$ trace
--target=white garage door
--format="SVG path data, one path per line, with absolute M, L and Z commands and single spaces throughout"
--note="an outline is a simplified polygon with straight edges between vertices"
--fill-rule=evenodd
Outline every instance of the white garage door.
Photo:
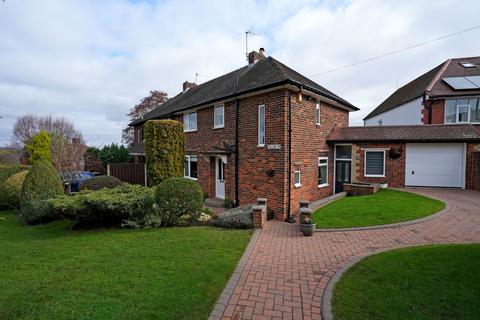
M 464 157 L 463 144 L 441 144 L 427 143 L 425 144 L 407 144 L 406 161 L 405 184 L 409 186 L 423 186 L 446 187 L 464 187 L 464 167 L 465 161 Z

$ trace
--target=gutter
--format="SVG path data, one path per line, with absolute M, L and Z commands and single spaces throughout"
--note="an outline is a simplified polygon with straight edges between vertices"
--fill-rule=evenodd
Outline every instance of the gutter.
M 291 97 L 291 93 L 289 90 L 288 95 L 288 200 L 287 217 L 285 221 L 291 223 L 295 223 L 295 219 L 291 216 L 291 188 L 292 186 L 291 175 L 292 168 L 291 163 L 292 165 L 291 157 L 292 151 L 291 153 L 292 135 L 292 112 Z

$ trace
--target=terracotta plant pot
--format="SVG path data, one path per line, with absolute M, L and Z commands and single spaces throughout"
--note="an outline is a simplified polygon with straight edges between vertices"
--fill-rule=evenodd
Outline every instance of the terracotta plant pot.
M 305 236 L 312 236 L 314 234 L 315 230 L 316 224 L 300 224 L 300 230 L 303 234 Z

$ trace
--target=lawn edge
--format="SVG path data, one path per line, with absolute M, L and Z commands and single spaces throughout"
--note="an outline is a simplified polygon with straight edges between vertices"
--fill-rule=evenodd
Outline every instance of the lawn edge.
M 330 279 L 327 284 L 323 292 L 321 303 L 321 320 L 334 320 L 332 309 L 332 305 L 333 291 L 336 285 L 341 278 L 345 272 L 361 261 L 370 256 L 379 254 L 395 250 L 411 248 L 418 247 L 426 247 L 434 245 L 458 245 L 479 244 L 475 242 L 455 242 L 449 243 L 433 242 L 431 243 L 413 244 L 393 246 L 394 247 L 383 248 L 377 249 L 373 251 L 360 256 L 355 256 L 348 258 L 344 264 L 340 267 Z
M 245 267 L 250 256 L 261 233 L 261 229 L 256 229 L 235 269 L 226 285 L 216 303 L 212 311 L 209 316 L 209 319 L 214 320 L 221 319 L 233 294 L 235 288 Z
M 356 231 L 360 231 L 380 229 L 394 228 L 399 227 L 413 225 L 425 222 L 434 219 L 443 215 L 451 211 L 451 205 L 448 201 L 444 201 L 433 196 L 427 196 L 421 193 L 418 193 L 411 189 L 408 189 L 413 193 L 433 199 L 441 202 L 445 204 L 445 208 L 441 210 L 424 217 L 417 219 L 394 223 L 389 224 L 377 225 L 358 227 L 336 228 L 316 228 L 314 232 L 335 232 Z M 395 189 L 394 190 L 409 192 L 402 189 Z

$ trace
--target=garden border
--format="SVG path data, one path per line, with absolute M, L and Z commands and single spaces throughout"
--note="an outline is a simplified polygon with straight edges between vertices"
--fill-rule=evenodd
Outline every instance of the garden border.
M 452 245 L 475 244 L 479 244 L 474 242 L 453 242 L 449 243 L 435 242 L 430 243 L 412 244 L 405 245 L 401 245 L 378 249 L 360 256 L 356 256 L 346 259 L 347 263 L 340 267 L 330 279 L 327 284 L 323 292 L 321 304 L 321 318 L 324 320 L 334 320 L 331 302 L 332 302 L 333 292 L 334 287 L 341 278 L 346 271 L 367 257 L 386 252 L 394 250 L 407 248 L 418 247 L 425 247 L 435 245 Z
M 393 228 L 412 225 L 422 223 L 439 217 L 447 213 L 451 210 L 451 206 L 450 202 L 439 199 L 432 196 L 428 196 L 421 194 L 422 195 L 431 198 L 435 200 L 440 201 L 445 204 L 445 208 L 437 212 L 422 218 L 395 223 L 379 225 L 366 226 L 362 227 L 340 228 L 336 228 L 324 229 L 326 228 L 319 229 L 315 228 L 315 232 L 335 232 L 356 231 L 360 231 L 380 229 Z M 405 192 L 405 189 L 396 189 L 396 188 L 392 190 L 396 190 Z M 419 194 L 415 192 L 411 192 L 411 193 Z
M 228 282 L 217 301 L 214 308 L 210 314 L 208 319 L 215 320 L 221 319 L 230 299 L 243 271 L 250 256 L 261 233 L 261 229 L 256 229 L 243 255 L 242 256 Z

